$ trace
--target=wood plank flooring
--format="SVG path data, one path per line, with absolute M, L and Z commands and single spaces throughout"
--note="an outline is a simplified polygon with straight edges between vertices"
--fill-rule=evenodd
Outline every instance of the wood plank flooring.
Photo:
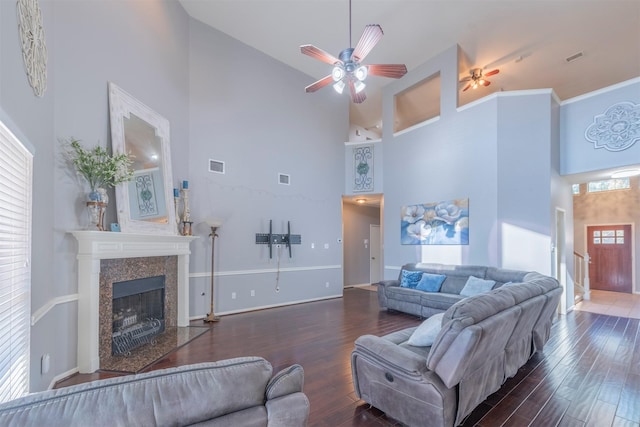
M 413 316 L 379 310 L 375 292 L 355 288 L 346 289 L 342 298 L 226 316 L 219 322 L 211 325 L 210 331 L 155 363 L 149 370 L 250 355 L 264 357 L 272 363 L 275 371 L 294 363 L 300 363 L 305 369 L 305 391 L 311 403 L 309 426 L 397 426 L 401 425 L 355 397 L 351 379 L 350 356 L 354 340 L 360 335 L 369 333 L 379 335 L 419 324 L 421 320 Z M 543 352 L 537 354 L 496 392 L 467 417 L 463 426 L 617 426 L 640 426 L 640 320 L 574 310 L 554 324 L 550 339 Z M 116 375 L 107 371 L 93 374 L 75 375 L 56 385 L 60 387 Z

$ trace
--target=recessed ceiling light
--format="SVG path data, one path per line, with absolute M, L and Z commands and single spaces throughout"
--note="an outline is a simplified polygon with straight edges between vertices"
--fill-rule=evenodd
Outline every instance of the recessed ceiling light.
M 357 198 L 355 201 L 359 204 L 364 204 L 366 201 L 366 199 L 362 198 Z
M 632 177 L 635 176 L 640 175 L 640 169 L 626 169 L 628 170 L 623 170 L 616 172 L 611 175 L 611 178 L 615 179 L 622 178 Z

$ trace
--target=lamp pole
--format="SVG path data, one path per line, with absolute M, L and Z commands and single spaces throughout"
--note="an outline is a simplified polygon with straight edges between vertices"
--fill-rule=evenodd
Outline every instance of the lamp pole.
M 212 241 L 211 258 L 211 275 L 210 292 L 211 296 L 210 303 L 210 311 L 204 319 L 204 322 L 210 323 L 211 322 L 216 322 L 220 320 L 220 316 L 215 316 L 214 311 L 214 258 L 215 238 L 218 237 L 216 232 L 218 227 L 212 226 L 210 235 Z

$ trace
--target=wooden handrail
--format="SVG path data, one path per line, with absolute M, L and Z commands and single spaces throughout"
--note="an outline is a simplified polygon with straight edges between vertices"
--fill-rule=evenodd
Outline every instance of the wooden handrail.
M 584 256 L 574 251 L 573 253 L 574 255 L 575 256 L 581 259 L 584 259 Z

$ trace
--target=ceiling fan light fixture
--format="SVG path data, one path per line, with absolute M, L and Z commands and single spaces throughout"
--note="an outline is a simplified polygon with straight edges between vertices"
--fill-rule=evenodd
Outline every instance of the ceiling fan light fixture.
M 368 68 L 365 66 L 361 66 L 356 69 L 354 74 L 356 78 L 360 81 L 364 81 L 366 78 L 368 74 Z
M 359 81 L 354 82 L 355 93 L 357 94 L 364 90 L 366 86 L 366 84 L 361 81 L 357 80 Z
M 332 71 L 332 76 L 333 80 L 337 82 L 341 80 L 342 80 L 345 75 L 345 73 L 344 69 L 338 66 L 335 66 Z
M 339 80 L 333 86 L 334 90 L 339 94 L 342 94 L 345 87 L 345 83 L 343 81 Z

